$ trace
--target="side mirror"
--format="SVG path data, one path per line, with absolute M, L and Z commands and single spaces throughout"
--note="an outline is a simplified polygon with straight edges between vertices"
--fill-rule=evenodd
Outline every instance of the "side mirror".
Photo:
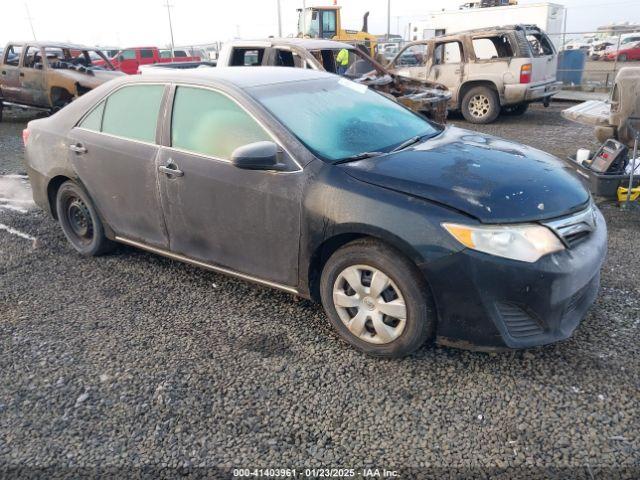
M 231 163 L 238 168 L 250 170 L 283 170 L 285 165 L 278 163 L 278 147 L 274 142 L 268 141 L 260 141 L 242 146 L 235 149 L 231 156 Z

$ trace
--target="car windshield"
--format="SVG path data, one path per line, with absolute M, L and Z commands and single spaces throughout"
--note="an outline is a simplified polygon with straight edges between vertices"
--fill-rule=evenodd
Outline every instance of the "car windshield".
M 367 152 L 388 152 L 413 137 L 436 135 L 440 130 L 430 122 L 393 101 L 367 87 L 343 78 L 335 78 L 257 87 L 247 90 L 257 100 L 318 157 L 326 161 L 335 162 Z

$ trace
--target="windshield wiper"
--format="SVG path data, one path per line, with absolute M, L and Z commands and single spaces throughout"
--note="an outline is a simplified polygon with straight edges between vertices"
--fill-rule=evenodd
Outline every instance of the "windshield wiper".
M 364 152 L 353 155 L 333 162 L 333 164 L 339 164 L 351 162 L 369 158 L 380 156 L 386 154 L 383 152 L 373 151 L 371 152 Z
M 403 142 L 389 152 L 390 153 L 392 153 L 397 152 L 415 144 L 419 142 L 425 137 L 429 136 L 431 134 L 424 134 L 420 135 L 414 136 Z

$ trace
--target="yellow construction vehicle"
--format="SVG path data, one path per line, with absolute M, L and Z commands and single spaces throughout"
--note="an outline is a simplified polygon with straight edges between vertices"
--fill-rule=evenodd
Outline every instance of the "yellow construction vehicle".
M 341 7 L 336 5 L 331 6 L 325 6 L 309 7 L 305 9 L 298 9 L 299 16 L 298 21 L 298 36 L 305 38 L 317 38 L 330 39 L 350 43 L 365 49 L 367 53 L 373 57 L 376 55 L 377 39 L 375 35 L 368 33 L 368 18 L 369 12 L 365 13 L 363 19 L 363 26 L 360 31 L 343 29 L 341 21 Z

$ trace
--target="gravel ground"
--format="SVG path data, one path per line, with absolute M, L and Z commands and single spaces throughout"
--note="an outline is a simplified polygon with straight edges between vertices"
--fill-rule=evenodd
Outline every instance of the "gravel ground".
M 610 228 L 610 246 L 600 298 L 574 336 L 566 342 L 542 348 L 489 355 L 427 345 L 409 358 L 394 361 L 369 358 L 344 345 L 331 329 L 319 305 L 123 246 L 113 255 L 94 259 L 79 258 L 66 242 L 57 224 L 36 209 L 25 213 L 0 209 L 0 223 L 38 238 L 35 242 L 0 230 L 0 469 L 22 467 L 24 476 L 35 475 L 33 468 L 54 467 L 46 476 L 94 474 L 93 467 L 113 468 L 116 476 L 129 476 L 135 466 L 168 467 L 152 476 L 174 476 L 183 467 L 207 476 L 230 476 L 230 472 L 195 467 L 374 467 L 400 470 L 402 479 L 455 466 L 455 475 L 479 475 L 480 470 L 504 477 L 543 475 L 542 467 L 558 469 L 547 473 L 566 478 L 638 478 L 640 474 L 640 250 L 635 242 L 640 231 L 640 214 L 623 212 L 611 203 L 601 205 Z M 520 141 L 562 156 L 586 145 L 594 146 L 591 129 L 570 124 L 559 116 L 560 106 L 535 107 L 523 117 L 504 119 L 492 125 L 472 128 Z M 0 124 L 0 173 L 17 173 L 22 169 L 19 133 L 24 124 L 18 120 Z

